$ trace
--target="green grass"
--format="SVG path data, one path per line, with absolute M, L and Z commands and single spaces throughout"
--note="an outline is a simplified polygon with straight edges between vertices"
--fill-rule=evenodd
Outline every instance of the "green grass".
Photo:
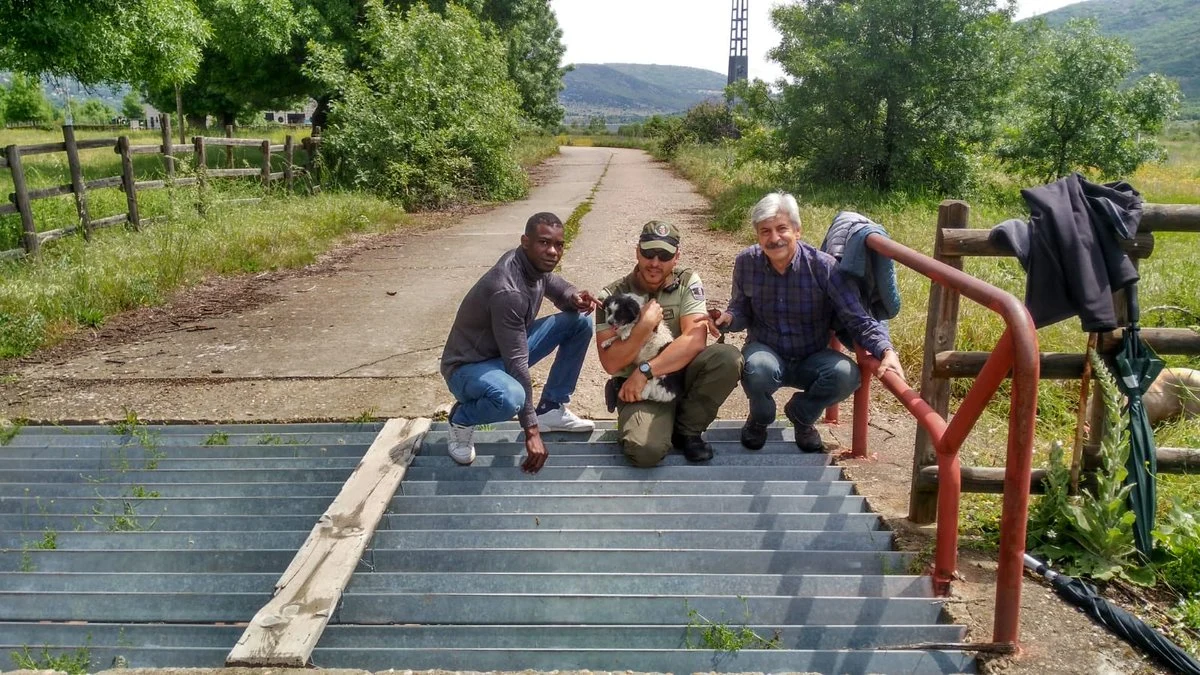
M 250 206 L 213 207 L 208 218 L 202 219 L 191 208 L 175 208 L 167 221 L 150 225 L 139 233 L 111 227 L 96 232 L 89 244 L 79 237 L 70 237 L 48 244 L 36 260 L 0 263 L 0 358 L 18 356 L 57 342 L 80 328 L 101 325 L 107 316 L 136 307 L 160 304 L 174 292 L 215 275 L 232 275 L 305 266 L 348 234 L 389 231 L 408 221 L 400 208 L 375 198 L 357 194 L 324 192 L 313 197 L 281 196 Z
M 203 446 L 223 446 L 228 445 L 229 437 L 228 433 L 219 431 L 211 433 L 202 443 Z
M 760 162 L 739 162 L 733 146 L 682 147 L 671 163 L 714 203 L 712 228 L 730 232 L 747 244 L 755 241 L 747 220 L 750 207 L 765 194 L 782 187 L 799 197 L 804 241 L 819 246 L 835 213 L 845 209 L 859 211 L 882 223 L 895 240 L 928 255 L 933 250 L 939 196 L 892 194 L 853 188 L 815 188 L 798 184 L 777 167 Z M 1153 257 L 1142 262 L 1141 299 L 1146 325 L 1188 325 L 1187 314 L 1151 309 L 1167 305 L 1181 307 L 1194 316 L 1200 313 L 1200 256 L 1195 255 L 1200 239 L 1194 234 L 1166 233 L 1158 234 Z M 1164 164 L 1144 167 L 1128 180 L 1152 203 L 1200 203 L 1200 148 L 1193 130 L 1175 128 L 1165 141 L 1171 157 Z M 897 272 L 903 303 L 901 314 L 888 324 L 910 380 L 919 381 L 930 283 L 926 278 L 898 265 Z M 1072 445 L 1080 382 L 1046 380 L 1040 385 L 1035 466 L 1045 462 L 1050 441 L 1058 439 Z M 1003 466 L 1009 393 L 1005 384 L 961 451 L 963 465 Z M 1026 217 L 1017 182 L 996 176 L 989 187 L 964 198 L 971 206 L 971 227 L 988 228 L 1010 217 Z M 994 313 L 966 300 L 961 305 L 957 350 L 991 351 L 1000 337 L 1004 326 Z M 965 258 L 965 271 L 1023 298 L 1025 277 L 1015 258 Z M 1075 319 L 1039 330 L 1040 350 L 1047 352 L 1083 352 L 1087 339 Z M 1175 497 L 1200 510 L 1200 482 L 1191 476 L 1162 476 L 1160 506 Z M 1200 447 L 1200 419 L 1161 427 L 1157 436 L 1160 446 Z M 966 496 L 965 506 L 978 513 L 964 520 L 964 528 L 982 527 L 998 511 L 990 497 Z M 1166 357 L 1170 365 L 1200 368 L 1200 357 Z M 955 380 L 951 391 L 960 399 L 970 387 L 971 380 Z
M 601 175 L 591 189 L 589 195 L 584 201 L 577 205 L 564 224 L 564 251 L 569 248 L 581 229 L 581 220 L 592 210 L 596 194 L 608 172 L 611 162 L 611 155 Z
M 20 651 L 10 651 L 10 657 L 15 667 L 22 670 L 39 671 L 55 671 L 64 672 L 70 675 L 80 675 L 88 672 L 91 668 L 90 645 L 91 638 L 89 634 L 86 646 L 80 647 L 73 651 L 60 649 L 56 649 L 46 646 L 41 649 L 40 655 L 31 651 L 29 646 L 22 646 Z
M 631 137 L 605 134 L 593 135 L 560 134 L 557 138 L 558 144 L 564 146 L 630 148 L 650 150 L 654 144 L 654 139 L 639 137 Z
M 558 153 L 559 140 L 554 136 L 539 134 L 534 134 L 521 137 L 517 142 L 514 148 L 514 155 L 519 165 L 526 170 L 553 156 Z

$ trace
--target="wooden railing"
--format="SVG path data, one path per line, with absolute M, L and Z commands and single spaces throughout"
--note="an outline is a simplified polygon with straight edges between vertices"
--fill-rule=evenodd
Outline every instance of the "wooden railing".
M 941 416 L 946 417 L 949 410 L 951 378 L 978 378 L 991 353 L 955 351 L 959 317 L 959 293 L 953 289 L 933 284 L 930 293 L 921 385 L 921 397 Z M 1013 250 L 988 240 L 989 229 L 968 229 L 969 207 L 963 202 L 952 201 L 942 204 L 940 211 L 933 258 L 961 270 L 965 256 L 1015 256 Z M 1137 237 L 1123 244 L 1133 261 L 1148 258 L 1155 249 L 1154 233 L 1167 231 L 1200 233 L 1200 206 L 1145 204 Z M 923 429 L 918 429 L 914 457 L 909 519 L 917 523 L 931 523 L 936 515 L 939 473 L 932 440 Z M 1160 354 L 1200 354 L 1200 334 L 1187 329 L 1165 328 L 1141 328 L 1141 337 Z M 1085 353 L 1039 353 L 1041 379 L 1080 380 L 1087 370 L 1088 359 Z M 961 491 L 975 493 L 998 493 L 1004 490 L 1005 467 L 979 467 L 965 466 L 960 469 Z M 1193 471 L 1200 465 L 1200 451 L 1177 448 L 1159 448 L 1158 468 L 1161 473 Z M 1113 355 L 1122 344 L 1119 330 L 1097 336 L 1094 342 L 1099 355 Z M 1094 433 L 1083 449 L 1083 471 L 1095 469 L 1098 459 L 1099 437 Z M 1033 469 L 1031 477 L 1033 491 L 1041 492 L 1045 469 Z M 1113 299 L 1122 318 L 1125 303 L 1121 292 Z M 1092 423 L 1093 432 L 1103 429 L 1105 425 Z
M 307 157 L 303 165 L 295 165 L 295 139 L 289 133 L 282 144 L 272 144 L 269 140 L 232 138 L 232 127 L 227 127 L 225 138 L 194 137 L 192 146 L 172 143 L 170 117 L 164 114 L 160 119 L 161 144 L 133 145 L 127 135 L 109 139 L 76 140 L 73 126 L 62 126 L 63 142 L 28 145 L 8 145 L 0 159 L 0 168 L 10 171 L 14 190 L 8 197 L 9 203 L 0 203 L 0 216 L 16 213 L 20 215 L 22 248 L 0 251 L 0 260 L 36 255 L 42 243 L 80 232 L 88 240 L 95 229 L 123 223 L 136 230 L 142 225 L 137 196 L 140 191 L 195 185 L 202 191 L 213 177 L 258 177 L 264 188 L 281 179 L 289 192 L 298 176 L 313 176 L 314 159 L 320 144 L 320 127 L 314 127 L 312 136 L 300 140 Z M 67 184 L 35 189 L 28 188 L 23 157 L 60 152 L 66 154 L 71 181 Z M 77 224 L 47 231 L 38 231 L 31 203 L 38 200 L 73 194 L 77 213 Z M 84 181 L 79 151 L 109 147 L 121 157 L 121 175 Z M 88 206 L 88 190 L 122 187 L 126 198 L 126 213 L 93 219 Z M 166 179 L 137 181 L 134 171 L 133 155 L 161 154 Z M 261 168 L 233 169 L 233 149 L 236 145 L 257 148 L 261 153 Z M 206 150 L 212 146 L 225 147 L 228 168 L 208 168 Z M 181 154 L 194 153 L 195 177 L 177 177 L 176 164 Z M 272 171 L 272 156 L 282 156 L 282 171 Z M 309 189 L 315 191 L 320 187 L 310 182 Z M 204 200 L 197 200 L 197 206 L 202 209 Z

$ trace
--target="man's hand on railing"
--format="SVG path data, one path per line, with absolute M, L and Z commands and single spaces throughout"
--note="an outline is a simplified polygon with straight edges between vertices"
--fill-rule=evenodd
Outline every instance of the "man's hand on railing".
M 905 374 L 897 353 L 892 348 L 884 351 L 883 357 L 875 371 L 876 375 L 881 378 L 889 371 L 896 373 L 901 380 L 905 380 Z

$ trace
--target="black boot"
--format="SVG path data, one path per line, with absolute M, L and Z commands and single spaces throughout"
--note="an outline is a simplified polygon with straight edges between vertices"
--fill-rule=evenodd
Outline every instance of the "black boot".
M 740 437 L 740 441 L 743 446 L 750 450 L 759 450 L 764 446 L 768 436 L 767 425 L 747 420 L 741 430 Z
M 793 405 L 798 400 L 794 396 L 784 407 L 785 415 L 794 427 L 796 446 L 803 452 L 809 453 L 824 452 L 825 446 L 819 432 L 813 424 L 803 422 L 797 415 Z
M 672 445 L 677 449 L 682 451 L 686 459 L 690 462 L 705 462 L 711 460 L 714 455 L 714 451 L 710 444 L 704 441 L 700 435 L 686 435 L 676 432 L 672 434 Z

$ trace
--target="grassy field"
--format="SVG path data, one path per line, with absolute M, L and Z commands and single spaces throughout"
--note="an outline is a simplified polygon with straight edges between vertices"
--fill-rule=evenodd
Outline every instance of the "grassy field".
M 715 203 L 713 228 L 732 232 L 749 244 L 754 238 L 748 223 L 748 209 L 766 193 L 784 186 L 800 199 L 805 241 L 819 246 L 834 215 L 840 210 L 857 210 L 883 224 L 895 240 L 929 255 L 933 249 L 938 199 L 934 197 L 878 193 L 870 190 L 814 188 L 796 184 L 762 163 L 739 163 L 732 147 L 683 147 L 672 163 Z M 1141 296 L 1146 325 L 1189 326 L 1200 322 L 1200 257 L 1196 257 L 1197 235 L 1165 233 L 1158 235 L 1154 256 L 1142 263 Z M 1144 167 L 1129 179 L 1151 203 L 1200 203 L 1200 145 L 1193 134 L 1169 135 L 1166 141 L 1171 157 L 1163 164 Z M 903 302 L 901 314 L 890 323 L 890 330 L 908 373 L 920 374 L 930 281 L 900 266 L 898 276 Z M 1079 382 L 1043 381 L 1039 393 L 1038 462 L 1044 462 L 1050 441 L 1062 440 L 1070 447 L 1079 395 Z M 1003 388 L 961 453 L 964 465 L 1003 466 L 1007 393 Z M 1026 216 L 1017 185 L 1007 180 L 1003 187 L 969 197 L 971 227 L 988 228 L 1008 218 Z M 960 317 L 957 349 L 989 352 L 998 340 L 1004 326 L 992 312 L 964 300 Z M 1025 277 L 1016 259 L 965 258 L 965 271 L 1023 298 Z M 1041 351 L 1083 352 L 1087 337 L 1075 319 L 1039 330 Z M 1167 510 L 1173 497 L 1181 498 L 1191 509 L 1200 509 L 1200 480 L 1185 476 L 1163 476 L 1160 505 Z M 1165 425 L 1157 431 L 1159 445 L 1200 448 L 1200 420 Z M 992 497 L 968 496 L 965 506 L 970 511 L 978 502 L 981 520 L 993 520 Z M 1200 368 L 1200 358 L 1165 357 L 1170 365 Z M 952 389 L 957 396 L 964 395 L 972 382 L 956 379 Z M 1159 309 L 1176 306 L 1184 311 Z M 964 525 L 971 526 L 969 513 Z
M 348 234 L 387 231 L 407 222 L 404 212 L 386 202 L 358 194 L 327 192 L 311 197 L 282 196 L 235 208 L 215 206 L 204 219 L 189 207 L 176 209 L 167 220 L 134 232 L 118 227 L 99 230 L 90 243 L 71 236 L 44 248 L 37 261 L 0 263 L 0 358 L 21 355 L 50 344 L 80 328 L 100 326 L 108 316 L 127 309 L 161 303 L 173 291 L 199 282 L 211 275 L 225 275 L 304 266 Z

